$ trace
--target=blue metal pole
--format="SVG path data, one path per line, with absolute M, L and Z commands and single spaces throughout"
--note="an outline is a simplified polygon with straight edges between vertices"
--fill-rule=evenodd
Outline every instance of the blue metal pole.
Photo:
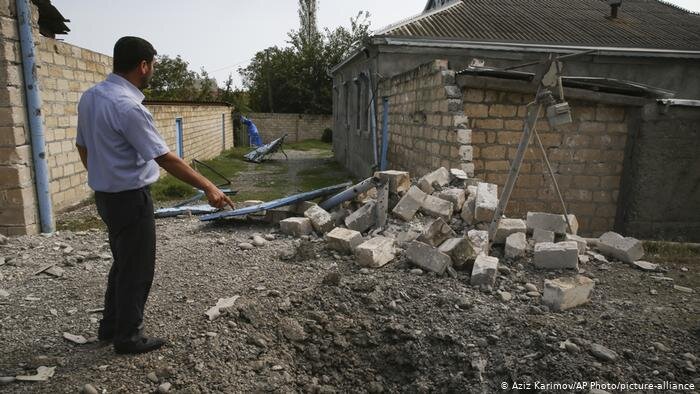
M 45 149 L 45 142 L 43 121 L 41 111 L 41 100 L 40 91 L 37 81 L 37 67 L 33 36 L 30 0 L 16 0 L 16 4 L 19 26 L 20 43 L 22 55 L 23 71 L 27 105 L 26 110 L 30 128 L 36 190 L 39 206 L 39 214 L 42 233 L 53 233 L 54 227 L 53 214 L 50 189 L 49 173 Z
M 387 161 L 388 147 L 389 129 L 388 131 L 389 123 L 388 115 L 389 109 L 389 97 L 383 97 L 383 113 L 382 128 L 383 126 L 382 135 L 382 140 L 380 170 L 382 171 L 386 171 L 388 166 Z

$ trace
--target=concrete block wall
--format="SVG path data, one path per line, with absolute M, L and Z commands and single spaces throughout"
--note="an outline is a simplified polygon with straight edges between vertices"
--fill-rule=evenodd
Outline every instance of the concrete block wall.
M 50 188 L 54 212 L 78 203 L 92 194 L 87 184 L 87 176 L 74 145 L 77 131 L 77 105 L 83 92 L 106 77 L 111 70 L 112 59 L 108 56 L 39 35 L 37 24 L 38 12 L 33 5 L 34 37 L 36 44 L 38 86 L 41 92 L 46 154 L 50 173 Z M 9 235 L 33 234 L 39 231 L 37 202 L 33 175 L 30 131 L 27 122 L 21 53 L 18 34 L 17 17 L 13 1 L 0 1 L 0 234 Z M 149 106 L 161 131 L 171 148 L 175 149 L 175 117 L 183 117 L 185 159 L 206 159 L 217 155 L 225 147 L 222 132 L 222 114 L 227 132 L 225 144 L 227 148 L 233 146 L 231 107 L 218 105 L 188 105 Z
M 552 129 L 546 120 L 538 121 L 536 128 L 550 160 L 569 212 L 576 214 L 583 233 L 587 235 L 597 235 L 614 228 L 624 160 L 629 121 L 631 117 L 629 107 L 572 100 L 570 104 L 572 109 L 573 123 Z M 505 184 L 508 175 L 510 163 L 514 158 L 522 135 L 523 124 L 527 109 L 525 105 L 534 99 L 532 95 L 477 88 L 464 88 L 464 111 L 468 118 L 472 131 L 475 171 L 476 176 L 501 187 Z M 529 211 L 539 211 L 561 213 L 562 208 L 538 146 L 533 138 L 526 153 L 506 214 L 513 217 L 523 216 Z
M 183 125 L 183 157 L 188 163 L 193 159 L 208 159 L 217 156 L 224 150 L 234 147 L 233 130 L 233 125 L 230 107 L 226 106 L 181 104 L 156 104 L 147 102 L 146 105 L 152 114 L 159 131 L 173 152 L 177 152 L 176 132 L 175 119 L 181 118 Z
M 413 177 L 420 176 L 442 166 L 449 168 L 462 168 L 469 174 L 474 174 L 474 167 L 472 163 L 471 131 L 467 127 L 461 91 L 455 83 L 455 72 L 448 69 L 447 61 L 437 60 L 382 82 L 379 91 L 379 96 L 389 96 L 389 143 L 388 158 L 389 168 L 409 171 Z M 378 113 L 382 111 L 379 102 Z
M 332 129 L 332 115 L 292 114 L 262 113 L 253 113 L 245 115 L 254 121 L 265 144 L 286 134 L 288 135 L 285 141 L 290 142 L 296 142 L 311 139 L 321 139 L 323 132 L 326 128 Z M 243 127 L 242 133 L 247 133 L 247 129 Z
M 38 219 L 36 194 L 33 183 L 32 160 L 29 131 L 26 125 L 25 96 L 16 10 L 14 1 L 0 1 L 0 234 L 13 235 L 38 232 Z M 35 34 L 39 34 L 38 29 L 34 29 Z M 36 26 L 36 14 L 33 22 Z

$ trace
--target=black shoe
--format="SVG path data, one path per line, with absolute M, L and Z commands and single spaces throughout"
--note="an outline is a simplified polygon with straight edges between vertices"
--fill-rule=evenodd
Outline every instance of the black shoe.
M 139 354 L 149 352 L 158 349 L 164 345 L 166 341 L 164 339 L 156 338 L 148 338 L 143 336 L 139 336 L 131 340 L 124 342 L 115 342 L 114 345 L 115 352 L 118 354 Z

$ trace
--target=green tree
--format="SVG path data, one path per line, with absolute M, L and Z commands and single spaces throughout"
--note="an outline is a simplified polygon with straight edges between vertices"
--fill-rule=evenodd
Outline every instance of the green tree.
M 149 87 L 145 92 L 147 99 L 156 100 L 191 101 L 211 101 L 215 100 L 218 94 L 218 88 L 215 79 L 211 78 L 207 72 L 202 68 L 199 73 L 189 70 L 189 63 L 183 59 L 178 54 L 174 59 L 167 55 L 157 56 L 155 70 Z
M 325 29 L 323 33 L 316 33 L 319 39 L 308 39 L 314 33 L 310 33 L 306 27 L 289 33 L 289 46 L 284 48 L 271 47 L 257 53 L 247 67 L 239 69 L 245 87 L 249 93 L 249 102 L 252 109 L 261 112 L 300 113 L 323 113 L 327 114 L 332 112 L 332 80 L 328 71 L 353 51 L 362 45 L 369 35 L 369 13 L 361 12 L 351 20 L 351 28 L 338 27 L 334 30 Z M 302 17 L 302 27 L 312 25 L 304 22 Z

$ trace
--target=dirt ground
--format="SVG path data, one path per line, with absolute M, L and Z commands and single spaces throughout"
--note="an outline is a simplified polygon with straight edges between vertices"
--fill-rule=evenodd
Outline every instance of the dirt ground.
M 49 381 L 0 383 L 0 393 L 75 393 L 87 384 L 104 393 L 151 393 L 166 381 L 178 393 L 253 392 L 295 393 L 392 392 L 490 393 L 501 392 L 589 392 L 590 385 L 577 390 L 541 384 L 613 384 L 622 383 L 693 384 L 698 392 L 700 344 L 700 262 L 692 259 L 661 261 L 665 274 L 643 272 L 619 262 L 594 259 L 580 265 L 583 274 L 597 281 L 589 304 L 561 313 L 550 312 L 529 289 L 533 284 L 541 293 L 544 279 L 570 274 L 536 270 L 528 260 L 508 261 L 503 258 L 494 293 L 469 287 L 469 274 L 460 271 L 455 278 L 416 273 L 402 255 L 382 269 L 360 269 L 351 256 L 341 256 L 326 249 L 323 240 L 315 237 L 303 241 L 282 236 L 270 224 L 246 222 L 204 223 L 193 217 L 158 219 L 157 269 L 145 317 L 147 333 L 167 339 L 168 343 L 162 350 L 139 356 L 119 356 L 109 347 L 73 344 L 62 337 L 65 332 L 90 338 L 96 334 L 99 312 L 111 259 L 103 228 L 61 232 L 51 236 L 18 237 L 1 246 L 0 291 L 0 377 L 34 374 L 38 366 L 57 367 Z M 240 296 L 235 305 L 212 322 L 204 314 L 219 298 Z M 61 220 L 90 219 L 95 209 L 87 206 L 66 214 Z M 243 250 L 239 245 L 259 233 L 270 241 L 252 250 Z M 52 262 L 65 271 L 62 277 L 34 273 Z M 694 392 L 666 386 L 658 390 L 623 390 L 627 392 Z M 510 292 L 514 299 L 503 302 L 495 290 Z M 592 351 L 598 344 L 614 352 L 606 355 Z M 693 294 L 674 289 L 674 284 L 695 289 Z

